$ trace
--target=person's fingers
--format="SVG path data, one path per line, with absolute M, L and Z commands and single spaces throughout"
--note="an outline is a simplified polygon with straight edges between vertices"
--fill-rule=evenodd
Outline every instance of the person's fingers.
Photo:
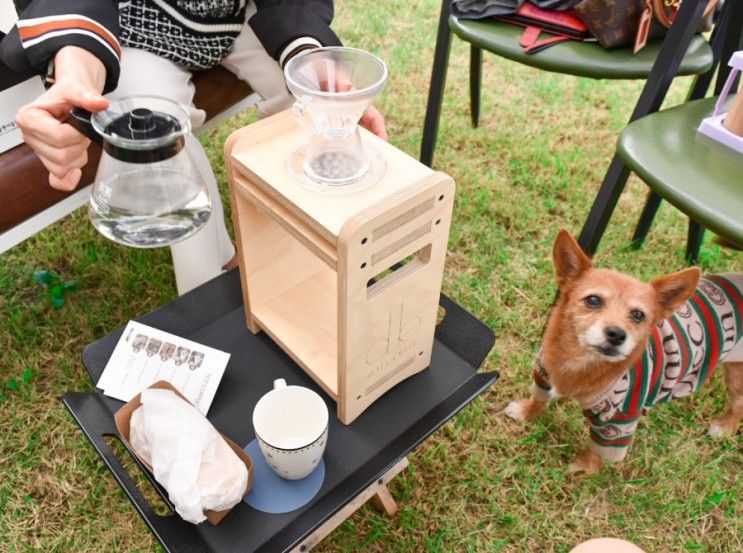
M 84 152 L 76 158 L 70 159 L 67 163 L 61 164 L 55 162 L 43 156 L 39 156 L 39 158 L 48 171 L 57 178 L 62 178 L 74 169 L 81 169 L 87 162 L 87 152 Z
M 26 143 L 36 152 L 39 157 L 61 166 L 67 167 L 67 169 L 74 167 L 81 167 L 87 161 L 87 149 L 90 141 L 86 139 L 75 144 L 61 148 L 50 145 L 31 136 L 26 136 Z M 81 159 L 84 162 L 80 163 Z
M 363 127 L 367 129 L 384 140 L 388 140 L 384 119 L 379 111 L 375 107 L 371 106 L 363 113 L 360 123 Z M 350 91 L 354 89 L 351 82 L 348 78 L 338 75 L 335 79 L 335 91 L 342 92 Z
M 362 116 L 360 122 L 362 126 L 384 140 L 388 140 L 384 119 L 380 112 L 373 106 L 370 106 Z
M 15 118 L 16 123 L 23 133 L 25 137 L 30 137 L 35 139 L 39 142 L 44 143 L 57 148 L 63 148 L 69 146 L 80 144 L 87 140 L 85 136 L 68 124 L 62 123 L 46 110 L 35 106 L 30 106 L 19 111 Z
M 78 168 L 73 168 L 62 177 L 58 177 L 50 172 L 49 179 L 50 186 L 56 189 L 66 191 L 70 191 L 74 189 L 80 181 L 82 174 L 81 170 Z
M 40 97 L 30 104 L 21 108 L 16 115 L 16 123 L 32 147 L 36 144 L 45 144 L 57 148 L 64 148 L 85 143 L 86 137 L 70 125 L 60 122 L 67 114 L 72 107 L 79 107 L 91 111 L 98 111 L 108 107 L 108 100 L 88 86 L 76 81 L 58 82 Z
M 349 91 L 353 89 L 351 81 L 343 77 L 339 77 L 336 81 L 336 91 L 343 92 Z
M 79 103 L 75 104 L 91 112 L 95 112 L 107 109 L 109 104 L 108 100 L 104 96 L 91 89 L 89 90 L 83 90 L 79 98 Z
M 79 107 L 91 112 L 99 111 L 108 108 L 108 100 L 100 94 L 94 89 L 77 81 L 65 81 L 56 84 L 45 94 L 40 97 L 34 104 L 37 107 L 44 109 L 59 118 L 65 114 L 73 107 Z
M 108 100 L 91 87 L 80 82 L 70 80 L 57 82 L 39 98 L 30 104 L 21 108 L 16 115 L 16 123 L 22 132 L 26 142 L 37 154 L 49 173 L 49 183 L 54 188 L 67 191 L 74 189 L 81 179 L 81 169 L 87 162 L 87 148 L 90 142 L 86 137 L 70 125 L 60 121 L 74 107 L 79 107 L 92 112 L 108 108 Z
M 345 75 L 332 74 L 329 79 L 328 76 L 321 72 L 318 82 L 320 90 L 334 92 L 344 92 L 354 90 L 351 82 Z
M 42 162 L 51 175 L 58 178 L 58 179 L 62 179 L 72 171 L 77 170 L 81 170 L 81 166 L 77 164 L 70 166 L 62 166 L 41 158 L 40 158 Z

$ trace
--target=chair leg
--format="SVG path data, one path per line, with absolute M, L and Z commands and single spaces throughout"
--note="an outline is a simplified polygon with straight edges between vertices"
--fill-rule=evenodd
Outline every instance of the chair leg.
M 724 72 L 725 79 L 729 68 L 726 63 L 738 44 L 740 37 L 735 35 L 734 29 L 741 29 L 741 22 L 733 21 L 733 18 L 741 19 L 741 8 L 730 3 L 723 6 L 723 10 L 710 37 L 710 42 L 715 60 L 713 66 L 705 73 L 697 76 L 694 81 L 687 97 L 687 101 L 691 101 L 704 98 L 717 71 L 718 65 L 720 66 L 720 73 L 718 77 L 715 94 L 719 94 L 723 82 L 721 78 Z M 632 249 L 639 249 L 643 245 L 661 203 L 661 198 L 651 191 L 648 196 L 640 218 L 635 229 L 631 244 Z M 733 12 L 737 7 L 738 13 Z M 694 224 L 690 219 L 690 225 Z
M 643 209 L 634 232 L 631 243 L 631 247 L 636 250 L 641 248 L 648 234 L 661 203 L 661 197 L 651 190 L 648 194 L 645 205 Z
M 591 210 L 578 238 L 578 242 L 587 255 L 593 256 L 601 239 L 618 200 L 624 188 L 629 176 L 629 170 L 616 153 L 615 154 L 592 206 Z
M 470 90 L 470 103 L 472 126 L 477 129 L 479 123 L 481 90 L 482 70 L 482 50 L 475 45 L 471 45 L 470 52 L 470 78 L 469 82 Z
M 686 259 L 687 263 L 691 265 L 696 265 L 698 261 L 698 258 L 705 231 L 704 227 L 690 218 L 689 222 L 687 238 Z
M 631 122 L 659 109 L 674 77 L 677 73 L 684 55 L 701 21 L 706 2 L 699 0 L 683 2 L 677 16 L 662 45 L 641 94 L 630 118 Z M 597 248 L 629 175 L 629 170 L 616 152 L 611 163 L 581 232 L 578 242 L 588 255 L 593 255 Z
M 451 32 L 448 25 L 448 20 L 450 12 L 450 0 L 443 0 L 438 28 L 433 65 L 421 144 L 420 162 L 430 167 L 432 163 L 444 90 L 451 43 Z

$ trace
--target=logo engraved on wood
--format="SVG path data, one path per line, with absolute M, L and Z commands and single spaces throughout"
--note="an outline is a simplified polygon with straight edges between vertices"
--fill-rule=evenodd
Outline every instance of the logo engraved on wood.
M 422 325 L 421 317 L 407 313 L 403 302 L 392 308 L 389 312 L 387 333 L 385 338 L 377 339 L 367 351 L 365 358 L 367 365 L 375 365 L 368 373 L 369 378 L 389 366 L 393 362 L 398 360 L 415 346 L 414 340 Z

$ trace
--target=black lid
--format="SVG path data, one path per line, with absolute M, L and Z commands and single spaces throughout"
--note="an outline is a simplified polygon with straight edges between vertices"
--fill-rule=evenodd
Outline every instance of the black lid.
M 142 149 L 134 147 L 123 145 L 107 140 L 103 142 L 103 149 L 111 156 L 122 161 L 133 163 L 152 163 L 164 160 L 172 157 L 182 150 L 185 142 L 182 135 L 178 134 L 182 127 L 178 119 L 168 114 L 143 108 L 136 108 L 121 115 L 106 125 L 104 132 L 108 135 L 114 135 L 118 138 L 133 140 L 154 140 L 174 134 L 174 140 Z
M 105 133 L 117 135 L 122 138 L 136 140 L 156 139 L 168 136 L 170 134 L 181 130 L 181 126 L 178 120 L 174 117 L 168 114 L 143 108 L 137 108 L 121 115 L 108 124 L 105 129 Z

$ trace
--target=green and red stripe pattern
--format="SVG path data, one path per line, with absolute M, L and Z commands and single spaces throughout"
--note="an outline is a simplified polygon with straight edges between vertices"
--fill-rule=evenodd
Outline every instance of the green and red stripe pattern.
M 743 275 L 715 275 L 703 279 L 692 297 L 670 318 L 654 329 L 643 356 L 597 404 L 584 411 L 590 426 L 591 449 L 607 460 L 618 461 L 623 459 L 633 439 L 639 418 L 645 410 L 659 403 L 689 395 L 700 388 L 712 375 L 716 366 L 733 346 L 743 339 Z M 734 326 L 723 327 L 723 317 L 734 322 Z

